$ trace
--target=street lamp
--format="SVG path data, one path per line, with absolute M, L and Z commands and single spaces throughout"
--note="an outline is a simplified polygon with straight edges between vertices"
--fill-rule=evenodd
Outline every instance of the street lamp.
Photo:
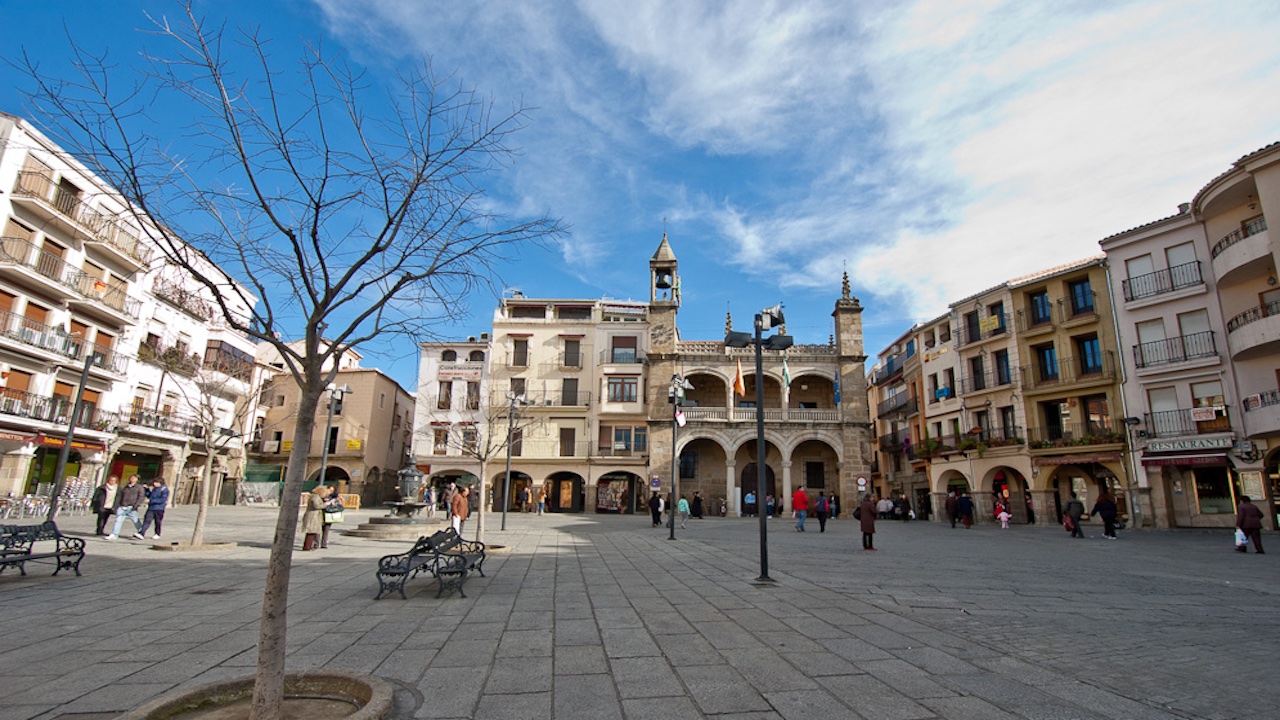
M 757 507 L 764 504 L 766 475 L 765 468 L 764 399 L 762 349 L 781 351 L 793 346 L 793 337 L 786 335 L 773 335 L 762 341 L 762 332 L 785 323 L 781 304 L 763 310 L 754 316 L 754 337 L 746 333 L 730 331 L 726 334 L 725 343 L 727 347 L 740 348 L 755 345 L 756 391 L 757 458 Z M 758 511 L 760 544 L 760 571 L 759 582 L 773 582 L 768 573 L 768 559 L 766 513 Z
M 682 375 L 677 373 L 672 377 L 668 391 L 668 400 L 673 406 L 673 425 L 671 490 L 670 529 L 669 540 L 675 540 L 675 511 L 679 496 L 678 491 L 678 429 L 684 420 L 679 408 L 685 403 L 685 392 L 694 388 Z
M 331 429 L 335 403 L 341 403 L 345 395 L 353 392 L 348 385 L 336 386 L 332 383 L 325 387 L 330 399 L 328 406 L 328 415 L 326 425 L 326 435 L 323 441 L 322 455 L 318 484 L 324 484 L 326 479 L 328 447 L 330 443 Z
M 509 390 L 506 394 L 509 406 L 509 423 L 506 446 L 506 458 L 501 528 L 504 532 L 507 528 L 507 512 L 510 502 L 511 470 L 511 446 L 517 407 L 527 404 L 526 397 Z

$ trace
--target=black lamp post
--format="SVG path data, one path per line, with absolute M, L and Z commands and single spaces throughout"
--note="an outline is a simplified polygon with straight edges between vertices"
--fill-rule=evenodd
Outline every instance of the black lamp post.
M 746 333 L 730 331 L 726 334 L 725 343 L 728 347 L 746 347 L 753 344 L 755 348 L 756 390 L 757 458 L 757 508 L 764 504 L 766 475 L 765 458 L 763 366 L 761 350 L 766 349 L 782 351 L 792 346 L 793 337 L 779 334 L 762 340 L 762 332 L 785 323 L 781 304 L 765 309 L 754 317 L 754 337 Z M 773 582 L 768 572 L 768 558 L 766 513 L 758 511 L 760 544 L 760 571 L 759 582 Z
M 673 410 L 672 470 L 670 519 L 670 529 L 669 540 L 675 540 L 675 523 L 676 509 L 679 497 L 678 488 L 678 429 L 680 425 L 680 408 L 684 404 L 686 391 L 694 388 L 682 375 L 677 373 L 673 376 L 669 386 L 668 395 L 668 401 L 672 404 Z
M 63 476 L 69 459 L 69 455 L 74 438 L 77 425 L 84 406 L 83 397 L 90 370 L 94 362 L 95 355 L 86 348 L 86 354 L 78 388 L 76 394 L 73 408 L 68 420 L 68 429 L 55 468 L 53 488 L 46 520 L 51 522 L 55 519 L 65 483 Z
M 332 424 L 335 403 L 341 404 L 345 395 L 353 392 L 351 388 L 345 384 L 339 387 L 331 383 L 326 389 L 329 396 L 328 410 L 326 426 L 326 433 L 323 443 L 318 483 L 324 485 L 326 481 L 327 465 L 327 458 L 329 451 L 330 438 L 332 431 Z

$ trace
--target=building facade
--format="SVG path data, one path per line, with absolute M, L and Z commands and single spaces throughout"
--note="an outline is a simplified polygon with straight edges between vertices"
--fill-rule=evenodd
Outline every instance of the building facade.
M 107 473 L 165 479 L 174 489 L 175 502 L 191 501 L 207 470 L 215 483 L 242 472 L 245 407 L 251 400 L 253 344 L 228 327 L 227 316 L 207 289 L 164 259 L 151 239 L 158 236 L 155 226 L 103 181 L 20 118 L 0 114 L 0 186 L 10 191 L 0 196 L 4 226 L 0 257 L 0 373 L 3 384 L 0 420 L 0 494 L 32 494 L 50 486 L 77 396 L 83 400 L 65 475 L 88 487 Z M 239 290 L 226 300 L 231 313 L 241 321 L 251 312 L 251 297 L 209 262 L 201 271 L 208 276 L 221 276 Z
M 643 513 L 650 492 L 671 492 L 673 474 L 678 476 L 680 495 L 700 494 L 706 513 L 742 513 L 745 491 L 756 489 L 756 383 L 765 389 L 766 495 L 773 494 L 784 506 L 798 487 L 852 499 L 869 481 L 871 428 L 867 410 L 860 305 L 846 287 L 835 304 L 832 343 L 764 351 L 764 373 L 756 376 L 753 349 L 728 348 L 723 340 L 682 340 L 676 323 L 681 300 L 677 258 L 665 236 L 649 263 L 649 302 L 507 297 L 496 310 L 488 349 L 489 364 L 473 420 L 497 433 L 514 432 L 511 444 L 499 443 L 482 473 L 499 509 L 508 458 L 511 464 L 512 496 L 522 487 L 545 492 L 552 512 Z M 431 412 L 419 412 L 415 461 L 424 465 L 432 422 L 465 423 L 464 416 L 433 420 Z M 433 481 L 440 482 L 454 472 L 481 472 L 478 463 L 467 464 L 460 458 L 430 462 Z M 672 378 L 678 374 L 688 382 L 682 427 L 676 431 L 675 407 L 667 400 Z M 431 357 L 453 347 L 435 343 L 423 345 L 423 378 L 430 378 Z M 744 393 L 735 393 L 735 381 L 741 368 Z

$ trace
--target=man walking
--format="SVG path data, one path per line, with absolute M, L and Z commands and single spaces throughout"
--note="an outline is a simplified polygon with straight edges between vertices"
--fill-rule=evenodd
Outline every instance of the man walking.
M 792 505 L 797 519 L 796 528 L 797 532 L 805 532 L 804 525 L 809 507 L 809 501 L 803 485 L 801 485 L 795 492 L 792 497 Z
M 863 549 L 869 551 L 874 551 L 873 537 L 875 532 L 875 522 L 877 514 L 877 505 L 873 499 L 871 494 L 868 493 L 863 500 L 860 507 L 860 528 L 862 532 L 862 539 Z
M 102 486 L 97 487 L 91 501 L 91 509 L 95 514 L 97 519 L 96 526 L 96 535 L 101 536 L 106 535 L 105 528 L 108 520 L 114 511 L 116 496 L 120 489 L 117 476 L 111 474 Z
M 971 527 L 973 520 L 974 507 L 972 499 L 967 490 L 957 499 L 957 512 L 967 530 Z
M 129 518 L 134 524 L 135 528 L 134 539 L 146 539 L 142 534 L 142 524 L 139 513 L 147 501 L 145 490 L 139 483 L 140 478 L 136 474 L 129 477 L 128 484 L 117 493 L 115 510 L 116 520 L 112 533 L 105 538 L 109 540 L 114 540 L 118 538 L 124 521 Z
M 455 492 L 451 504 L 451 523 L 453 528 L 461 538 L 463 531 L 463 525 L 469 514 L 469 495 L 470 487 L 468 486 Z
M 749 490 L 744 497 L 744 514 L 749 517 L 755 516 L 756 512 L 756 496 L 753 490 Z
M 1241 495 L 1235 527 L 1241 530 L 1253 543 L 1256 554 L 1264 554 L 1261 543 L 1261 532 L 1263 516 L 1262 512 L 1257 506 L 1253 504 L 1250 497 L 1246 495 Z M 1247 545 L 1239 545 L 1236 550 L 1243 553 L 1247 552 Z
M 152 488 L 147 492 L 147 509 L 140 533 L 145 537 L 150 527 L 154 522 L 154 534 L 151 539 L 157 540 L 161 539 L 162 526 L 170 494 L 169 490 L 162 479 L 156 478 L 153 482 Z
M 648 506 L 650 510 L 652 521 L 652 527 L 658 527 L 661 523 L 661 501 L 657 493 L 653 492 L 648 502 Z
M 954 491 L 950 491 L 947 495 L 945 503 L 945 510 L 950 521 L 952 529 L 955 528 L 959 518 L 958 511 L 958 499 Z
M 1080 525 L 1081 519 L 1085 510 L 1083 502 L 1079 499 L 1075 492 L 1071 492 L 1070 498 L 1063 511 L 1066 516 L 1071 520 L 1071 538 L 1079 538 L 1083 539 L 1085 537 Z

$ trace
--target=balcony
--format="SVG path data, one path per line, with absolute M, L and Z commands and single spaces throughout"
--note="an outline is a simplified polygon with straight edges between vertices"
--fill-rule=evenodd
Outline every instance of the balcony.
M 188 290 L 173 282 L 157 278 L 153 285 L 153 293 L 156 297 L 196 319 L 207 323 L 214 315 L 212 306 L 203 299 L 198 293 Z
M 138 347 L 138 359 L 173 373 L 187 377 L 193 377 L 201 367 L 201 360 L 199 355 L 189 353 L 186 348 L 178 346 L 164 346 L 157 343 L 153 344 L 144 343 Z
M 1007 313 L 1000 313 L 983 319 L 976 325 L 964 324 L 960 326 L 957 338 L 959 347 L 961 347 L 1005 335 L 1008 330 L 1008 320 Z
M 39 286 L 51 297 L 64 301 L 75 297 L 74 275 L 80 271 L 62 260 L 59 256 L 45 251 L 28 240 L 15 237 L 2 237 L 0 241 L 0 271 L 21 281 Z
M 958 379 L 957 386 L 958 395 L 967 395 L 979 392 L 995 390 L 1013 385 L 1015 380 L 1015 373 L 1010 369 L 989 371 L 979 375 L 965 375 Z
M 1122 280 L 1122 287 L 1125 301 L 1132 301 L 1174 292 L 1185 288 L 1203 285 L 1200 263 L 1197 261 Z
M 121 410 L 121 419 L 129 426 L 136 428 L 142 428 L 199 438 L 204 436 L 204 425 L 195 417 L 171 412 L 155 411 L 131 407 L 127 407 Z
M 1028 433 L 1028 444 L 1031 449 L 1053 449 L 1110 444 L 1122 444 L 1126 441 L 1123 431 L 1114 429 L 1109 422 L 1092 422 L 1088 423 L 1074 423 L 1051 427 L 1031 428 Z
M 918 411 L 918 399 L 904 392 L 892 396 L 877 404 L 877 416 L 883 416 L 891 413 L 898 412 L 908 415 Z
M 46 397 L 26 392 L 3 388 L 0 392 L 0 414 L 61 425 L 66 425 L 74 405 L 70 398 L 60 396 Z M 84 404 L 76 427 L 80 429 L 102 432 L 110 432 L 118 423 L 118 416 L 114 413 L 101 410 L 90 404 Z
M 1025 366 L 1020 368 L 1021 386 L 1028 390 L 1049 390 L 1075 384 L 1082 384 L 1114 380 L 1117 376 L 1114 352 L 1107 351 L 1102 353 L 1097 362 L 1069 357 L 1060 358 L 1056 365 L 1048 366 L 1041 365 Z
M 619 443 L 595 443 L 590 451 L 593 457 L 634 458 L 643 458 L 647 457 L 648 453 L 647 447 L 635 448 L 633 443 L 617 442 Z
M 1189 436 L 1231 432 L 1231 425 L 1227 408 L 1203 407 L 1205 408 L 1182 409 L 1149 413 L 1144 415 L 1144 428 L 1148 436 L 1160 438 Z
M 902 449 L 904 442 L 909 440 L 910 435 L 909 430 L 900 430 L 879 436 L 879 446 L 881 450 L 898 450 Z
M 584 408 L 589 407 L 591 403 L 591 393 L 587 391 L 569 392 L 562 392 L 551 391 L 542 393 L 526 393 L 527 407 Z M 506 403 L 505 396 L 501 402 Z
M 1133 351 L 1135 368 L 1144 368 L 1182 363 L 1192 360 L 1219 356 L 1212 330 L 1169 339 L 1135 345 Z
M 1232 359 L 1239 361 L 1274 354 L 1280 350 L 1280 301 L 1273 301 L 1263 305 L 1249 309 L 1231 318 L 1227 323 L 1228 341 Z
M 75 271 L 69 280 L 70 284 L 78 293 L 78 297 L 73 297 L 69 302 L 84 311 L 105 317 L 118 324 L 124 324 L 138 319 L 141 301 L 128 296 L 124 290 L 118 287 L 113 287 L 98 278 L 83 272 Z
M 82 340 L 65 332 L 62 328 L 33 321 L 9 311 L 1 311 L 0 316 L 0 335 L 21 345 L 26 349 L 36 349 L 59 357 L 77 360 L 81 357 Z
M 901 355 L 896 355 L 888 358 L 880 368 L 876 370 L 873 376 L 873 384 L 877 385 L 881 385 L 901 374 L 904 364 L 905 357 Z
M 643 365 L 646 361 L 644 354 L 638 352 L 634 349 L 628 348 L 615 348 L 611 350 L 607 349 L 599 352 L 599 363 L 604 364 L 627 365 Z
M 51 176 L 42 172 L 23 171 L 19 173 L 13 192 L 14 202 L 27 208 L 37 215 L 52 222 L 61 229 L 80 238 L 88 245 L 97 246 L 134 270 L 146 268 L 152 255 L 152 249 L 144 245 L 127 225 L 88 206 L 81 198 L 78 191 L 54 183 Z
M 1232 284 L 1239 278 L 1251 275 L 1255 270 L 1259 272 L 1272 262 L 1269 238 L 1265 218 L 1259 217 L 1244 224 L 1218 241 L 1211 250 L 1211 262 L 1215 276 L 1219 284 Z
M 1253 395 L 1245 396 L 1243 403 L 1245 413 L 1244 418 L 1245 430 L 1247 437 L 1260 437 L 1280 433 L 1280 390 L 1272 389 Z

